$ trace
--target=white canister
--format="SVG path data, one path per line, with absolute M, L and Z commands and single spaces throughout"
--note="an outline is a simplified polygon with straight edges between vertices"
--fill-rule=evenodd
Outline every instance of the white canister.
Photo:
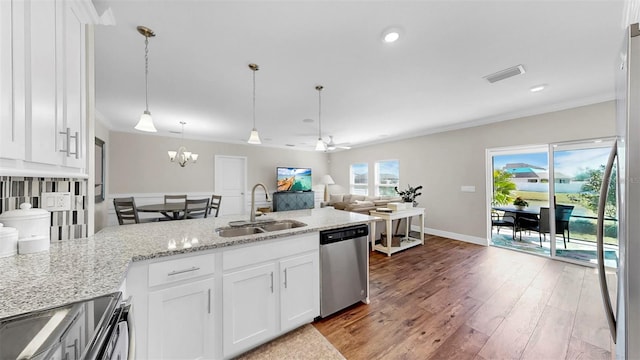
M 18 241 L 18 250 L 19 254 L 27 254 L 49 250 L 50 246 L 49 236 L 37 235 L 24 238 L 20 238 Z
M 9 256 L 16 255 L 18 250 L 18 230 L 14 228 L 8 227 L 4 227 L 2 223 L 0 223 L 0 257 L 4 257 Z
M 30 203 L 24 203 L 20 205 L 20 209 L 7 211 L 0 214 L 0 221 L 6 226 L 16 228 L 18 232 L 19 239 L 34 236 L 46 236 L 50 241 L 50 227 L 51 219 L 50 212 L 46 210 L 37 208 L 32 208 Z

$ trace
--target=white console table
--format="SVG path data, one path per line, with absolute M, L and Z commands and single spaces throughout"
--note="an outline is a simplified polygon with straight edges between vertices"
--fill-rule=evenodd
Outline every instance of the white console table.
M 412 209 L 401 210 L 393 212 L 379 212 L 375 210 L 370 210 L 370 215 L 373 216 L 378 217 L 386 221 L 386 228 L 387 246 L 383 246 L 382 244 L 375 244 L 376 225 L 375 221 L 371 223 L 371 239 L 372 251 L 375 250 L 385 253 L 389 256 L 394 253 L 404 250 L 411 247 L 424 244 L 424 208 L 410 208 Z M 393 220 L 399 220 L 405 218 L 407 218 L 405 236 L 401 239 L 400 246 L 396 247 L 392 247 L 392 238 L 393 234 L 392 223 Z M 415 216 L 419 216 L 420 238 L 410 237 L 409 219 Z

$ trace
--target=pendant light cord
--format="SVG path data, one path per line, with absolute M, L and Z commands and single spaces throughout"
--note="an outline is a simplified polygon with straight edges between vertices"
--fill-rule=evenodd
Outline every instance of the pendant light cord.
M 255 118 L 256 110 L 255 102 L 256 96 L 256 87 L 255 76 L 256 70 L 253 70 L 253 128 L 255 131 L 256 127 L 256 116 Z
M 146 108 L 146 112 L 149 112 L 149 108 L 148 103 L 149 103 L 148 98 L 148 75 L 149 69 L 148 62 L 149 56 L 148 58 L 149 49 L 148 51 L 149 37 L 145 35 L 145 92 Z
M 318 104 L 319 102 L 318 111 L 318 138 L 321 139 L 321 93 L 322 87 L 318 88 L 317 86 L 318 92 Z

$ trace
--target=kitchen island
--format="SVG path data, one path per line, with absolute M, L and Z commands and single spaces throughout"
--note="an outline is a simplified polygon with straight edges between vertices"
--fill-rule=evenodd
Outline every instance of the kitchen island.
M 233 237 L 220 237 L 214 229 L 227 226 L 232 221 L 246 220 L 246 215 L 140 224 L 108 227 L 88 238 L 53 242 L 48 252 L 13 256 L 0 259 L 0 318 L 90 298 L 120 290 L 131 263 L 141 261 L 259 242 L 279 238 L 315 232 L 350 225 L 369 223 L 377 218 L 361 214 L 336 210 L 329 208 L 314 209 L 272 213 L 264 217 L 276 220 L 293 219 L 307 224 L 307 226 L 285 230 Z

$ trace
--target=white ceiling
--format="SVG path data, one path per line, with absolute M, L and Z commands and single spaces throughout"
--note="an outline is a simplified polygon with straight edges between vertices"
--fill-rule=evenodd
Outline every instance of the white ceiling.
M 117 25 L 96 27 L 96 108 L 106 122 L 119 131 L 132 131 L 144 107 L 144 37 L 136 31 L 137 24 L 149 27 L 157 33 L 149 44 L 149 106 L 159 135 L 176 137 L 169 131 L 180 131 L 180 121 L 186 121 L 184 137 L 244 144 L 252 127 L 252 73 L 247 64 L 256 62 L 261 68 L 256 74 L 256 125 L 266 147 L 294 145 L 296 149 L 313 150 L 318 134 L 318 93 L 314 86 L 322 84 L 322 134 L 326 142 L 331 134 L 337 143 L 363 145 L 603 101 L 614 99 L 614 73 L 624 32 L 624 1 L 338 1 L 222 1 L 188 0 L 154 1 L 94 0 L 99 13 L 110 7 Z M 527 73 L 492 84 L 482 78 L 487 75 L 522 63 Z M 382 43 L 381 32 L 392 25 L 402 28 L 402 36 L 395 44 Z M 549 84 L 546 90 L 532 94 L 528 89 L 537 84 Z

